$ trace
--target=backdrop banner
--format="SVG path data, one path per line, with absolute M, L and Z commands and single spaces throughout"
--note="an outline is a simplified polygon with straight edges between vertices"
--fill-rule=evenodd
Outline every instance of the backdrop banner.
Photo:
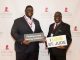
M 32 5 L 34 9 L 34 13 L 33 17 L 37 19 L 38 21 L 39 19 L 40 24 L 45 36 L 47 36 L 49 28 L 49 25 L 53 23 L 54 21 L 54 17 L 53 17 L 55 12 L 58 11 L 60 11 L 61 12 L 63 17 L 62 20 L 67 23 L 70 24 L 71 28 L 72 36 L 72 43 L 67 53 L 67 60 L 80 60 L 80 39 L 79 41 L 80 37 L 80 0 L 73 0 L 75 1 L 71 0 L 0 0 L 0 60 L 15 60 L 16 55 L 15 57 L 14 43 L 15 41 L 11 36 L 11 30 L 13 23 L 15 19 L 20 17 L 23 16 L 24 16 L 24 11 L 26 6 L 28 5 Z M 45 44 L 44 43 L 40 43 L 39 45 L 40 47 L 39 56 L 39 60 L 50 60 L 49 53 L 48 55 L 48 51 L 45 47 Z

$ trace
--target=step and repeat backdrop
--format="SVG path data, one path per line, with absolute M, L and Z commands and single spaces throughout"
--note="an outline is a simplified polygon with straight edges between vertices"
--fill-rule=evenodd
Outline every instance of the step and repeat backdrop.
M 54 17 L 53 17 L 55 12 L 58 11 L 62 12 L 63 16 L 62 20 L 67 23 L 71 25 L 72 39 L 72 43 L 67 53 L 67 60 L 80 60 L 80 45 L 79 47 L 80 41 L 80 8 L 79 10 L 80 6 L 80 0 L 0 0 L 0 60 L 15 60 L 15 54 L 14 45 L 14 41 L 10 34 L 11 30 L 11 28 L 15 19 L 20 17 L 24 15 L 24 11 L 26 6 L 28 5 L 32 5 L 34 9 L 34 13 L 33 17 L 39 20 L 41 27 L 46 37 L 48 32 L 49 26 L 50 24 L 54 22 Z M 40 46 L 39 59 L 40 60 L 50 60 L 49 55 L 47 49 L 45 49 L 45 45 L 44 43 L 40 43 L 39 46 Z

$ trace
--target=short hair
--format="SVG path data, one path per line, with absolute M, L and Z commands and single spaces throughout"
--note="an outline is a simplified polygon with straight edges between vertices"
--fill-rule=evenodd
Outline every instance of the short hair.
M 25 11 L 26 11 L 28 7 L 29 9 L 29 7 L 33 9 L 34 8 L 30 5 L 26 6 Z
M 58 11 L 56 12 L 55 12 L 54 16 L 61 16 L 62 18 L 62 13 Z

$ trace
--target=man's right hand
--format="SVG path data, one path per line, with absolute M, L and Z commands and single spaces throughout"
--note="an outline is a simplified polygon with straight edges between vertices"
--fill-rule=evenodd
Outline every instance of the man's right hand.
M 23 42 L 22 43 L 26 45 L 29 45 L 30 41 L 28 40 L 23 40 Z
M 59 46 L 55 48 L 64 49 L 66 48 L 63 46 Z

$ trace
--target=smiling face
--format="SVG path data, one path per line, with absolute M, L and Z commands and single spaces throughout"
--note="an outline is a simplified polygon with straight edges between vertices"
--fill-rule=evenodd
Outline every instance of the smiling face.
M 33 13 L 33 7 L 31 6 L 27 6 L 25 10 L 25 15 L 30 18 L 32 17 Z
M 54 20 L 57 24 L 58 23 L 62 21 L 62 14 L 60 12 L 56 12 L 54 16 Z

